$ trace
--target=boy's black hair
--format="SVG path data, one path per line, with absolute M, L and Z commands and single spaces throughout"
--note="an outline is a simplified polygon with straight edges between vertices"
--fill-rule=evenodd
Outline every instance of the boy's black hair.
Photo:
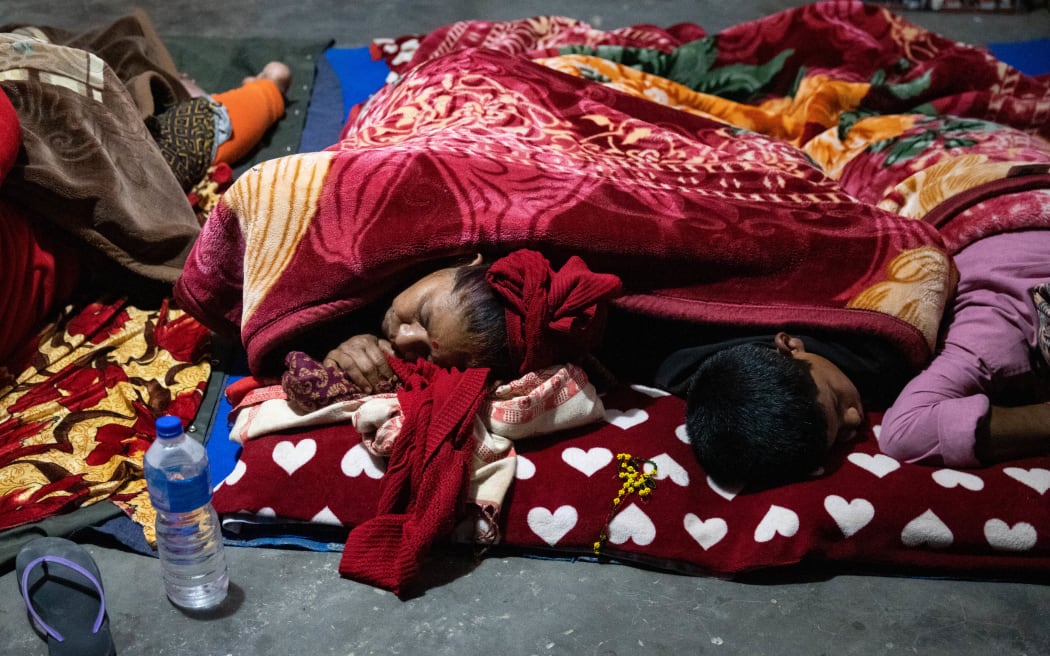
M 686 428 L 693 450 L 706 472 L 721 484 L 744 484 L 767 487 L 803 479 L 821 465 L 827 448 L 827 421 L 817 401 L 818 390 L 810 372 L 809 363 L 760 345 L 748 344 L 730 348 L 712 355 L 699 366 L 693 377 L 687 397 Z

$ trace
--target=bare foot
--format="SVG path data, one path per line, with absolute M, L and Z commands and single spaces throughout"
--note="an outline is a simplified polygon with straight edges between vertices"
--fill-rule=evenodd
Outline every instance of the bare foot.
M 244 78 L 243 83 L 247 83 L 261 79 L 266 79 L 272 81 L 278 88 L 282 94 L 286 93 L 291 84 L 291 72 L 288 66 L 281 62 L 277 61 L 271 61 L 255 76 L 251 76 Z

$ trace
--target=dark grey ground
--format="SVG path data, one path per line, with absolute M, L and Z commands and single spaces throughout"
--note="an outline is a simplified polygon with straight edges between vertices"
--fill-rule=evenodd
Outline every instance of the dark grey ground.
M 121 16 L 131 5 L 147 8 L 162 35 L 240 36 L 332 37 L 339 47 L 364 46 L 374 37 L 424 32 L 456 20 L 467 19 L 500 20 L 547 14 L 565 15 L 589 22 L 596 28 L 609 29 L 644 22 L 665 26 L 684 21 L 697 22 L 710 32 L 794 6 L 806 4 L 803 0 L 609 0 L 394 0 L 390 1 L 330 0 L 220 0 L 191 2 L 148 0 L 136 3 L 116 0 L 2 0 L 0 10 L 11 20 L 71 25 L 102 21 Z M 910 12 L 908 17 L 918 24 L 964 42 L 981 43 L 1036 38 L 1050 35 L 1050 15 L 1044 10 L 1038 14 L 1015 16 Z
M 119 654 L 167 656 L 431 654 L 647 654 L 798 655 L 948 654 L 961 656 L 1050 655 L 1050 587 L 1040 583 L 939 580 L 802 570 L 732 581 L 658 573 L 634 567 L 503 557 L 487 558 L 474 567 L 469 556 L 443 555 L 432 569 L 436 584 L 423 596 L 403 603 L 392 595 L 338 577 L 338 554 L 228 548 L 233 587 L 229 604 L 219 618 L 201 619 L 184 616 L 164 599 L 157 560 L 94 544 L 87 547 L 97 560 L 107 588 L 111 621 Z M 508 19 L 543 14 L 566 14 L 606 29 L 642 22 L 664 25 L 694 20 L 710 32 L 802 2 L 769 0 L 503 1 L 220 0 L 193 2 L 143 1 L 163 35 L 319 37 L 334 39 L 339 47 L 364 46 L 374 37 L 425 31 L 461 18 Z M 984 43 L 1050 36 L 1050 12 L 1042 9 L 1020 16 L 908 14 L 914 22 L 963 42 Z M 73 26 L 106 22 L 124 13 L 132 4 L 113 0 L 0 0 L 0 20 Z M 47 649 L 28 624 L 12 571 L 0 576 L 0 655 L 46 655 Z

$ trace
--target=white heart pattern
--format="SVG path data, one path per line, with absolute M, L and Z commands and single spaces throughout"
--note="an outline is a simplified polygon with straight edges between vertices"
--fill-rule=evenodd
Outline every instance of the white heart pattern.
M 723 519 L 715 517 L 704 520 L 692 513 L 686 513 L 683 523 L 686 530 L 695 541 L 706 551 L 719 542 L 728 534 L 728 524 Z
M 1050 487 L 1050 470 L 1039 468 L 1026 469 L 1015 467 L 1008 467 L 1003 469 L 1003 473 L 1037 491 L 1040 495 L 1045 494 Z
M 311 460 L 316 453 L 317 443 L 312 439 L 306 438 L 295 444 L 290 441 L 281 441 L 273 448 L 272 457 L 274 462 L 290 475 Z
M 526 480 L 532 478 L 536 472 L 535 464 L 531 460 L 519 454 L 516 457 L 515 477 L 520 480 Z
M 649 415 L 645 410 L 638 408 L 634 408 L 626 411 L 622 411 L 617 409 L 606 409 L 605 414 L 605 421 L 623 430 L 627 430 L 643 423 L 649 419 Z
M 342 473 L 350 478 L 358 477 L 363 473 L 373 479 L 380 479 L 383 475 L 382 461 L 371 454 L 359 443 L 350 449 L 342 458 L 340 465 Z
M 595 447 L 585 451 L 576 447 L 569 447 L 562 451 L 562 459 L 571 466 L 589 477 L 610 463 L 613 459 L 613 455 L 610 450 L 602 447 Z
M 922 514 L 911 520 L 903 529 L 901 535 L 902 543 L 908 547 L 917 547 L 925 545 L 934 548 L 944 548 L 950 546 L 954 540 L 954 535 L 938 516 L 928 509 Z
M 684 487 L 689 486 L 689 476 L 688 471 L 681 466 L 668 453 L 663 453 L 650 459 L 657 467 L 657 480 L 669 479 L 678 485 Z
M 824 502 L 824 506 L 829 515 L 833 518 L 845 537 L 848 538 L 855 534 L 871 522 L 874 517 L 875 510 L 873 505 L 862 497 L 848 501 L 839 495 L 829 495 Z
M 848 460 L 855 465 L 862 468 L 881 479 L 888 474 L 900 468 L 900 463 L 892 458 L 883 454 L 879 454 L 871 455 L 863 453 L 852 453 L 848 455 Z
M 690 442 L 685 423 L 681 425 L 677 426 L 674 432 L 675 436 L 682 442 L 688 445 Z
M 789 538 L 794 536 L 798 531 L 800 524 L 798 515 L 792 510 L 776 505 L 771 505 L 765 516 L 756 528 L 754 538 L 756 542 L 763 543 L 770 541 L 778 534 Z
M 932 475 L 933 480 L 943 487 L 949 489 L 959 486 L 971 491 L 978 491 L 984 489 L 984 482 L 982 478 L 973 474 L 951 469 L 941 469 L 936 471 Z
M 243 477 L 247 470 L 246 465 L 243 460 L 238 460 L 230 474 L 224 479 L 223 483 L 231 486 L 236 484 Z
M 343 524 L 327 505 L 310 520 L 313 523 L 339 526 Z
M 553 513 L 543 507 L 534 507 L 527 513 L 527 522 L 531 530 L 551 547 L 555 546 L 577 523 L 578 515 L 575 507 L 564 505 L 556 509 Z
M 743 484 L 732 486 L 723 486 L 716 482 L 708 475 L 706 479 L 710 488 L 720 496 L 731 502 L 735 497 L 743 488 Z
M 609 525 L 608 536 L 608 541 L 613 544 L 623 544 L 630 540 L 640 546 L 646 546 L 652 543 L 656 536 L 656 527 L 646 513 L 636 505 L 632 503 L 614 516 Z
M 998 550 L 1015 551 L 1026 551 L 1032 549 L 1037 541 L 1037 531 L 1031 524 L 1024 522 L 1018 522 L 1012 527 L 1002 520 L 996 518 L 986 521 L 984 528 L 984 534 L 990 546 Z

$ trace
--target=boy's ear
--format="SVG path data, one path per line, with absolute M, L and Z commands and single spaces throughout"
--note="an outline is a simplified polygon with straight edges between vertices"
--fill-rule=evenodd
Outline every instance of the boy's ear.
M 800 338 L 792 336 L 785 332 L 778 332 L 774 338 L 774 343 L 778 352 L 787 355 L 792 355 L 795 353 L 805 353 L 805 348 L 804 344 Z

